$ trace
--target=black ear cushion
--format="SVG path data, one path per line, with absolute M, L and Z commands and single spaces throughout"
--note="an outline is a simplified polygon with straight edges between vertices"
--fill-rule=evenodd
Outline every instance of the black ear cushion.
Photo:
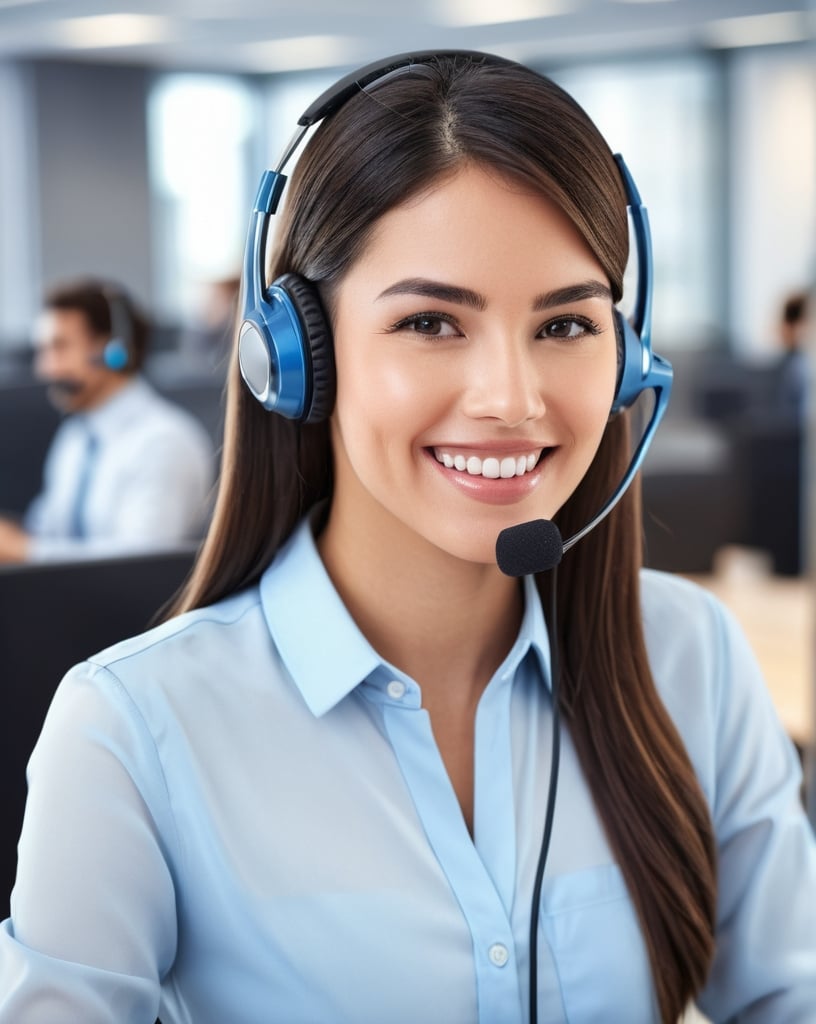
M 617 355 L 617 368 L 616 375 L 615 396 L 617 397 L 620 389 L 626 358 L 626 353 L 625 330 L 623 320 L 623 314 L 615 307 L 613 314 L 616 341 Z
M 307 389 L 305 405 L 301 421 L 313 423 L 322 421 L 330 415 L 335 401 L 336 383 L 332 333 L 317 290 L 313 284 L 299 275 L 287 272 L 274 282 L 286 290 L 302 324 L 308 348 L 307 356 L 311 369 L 311 387 Z

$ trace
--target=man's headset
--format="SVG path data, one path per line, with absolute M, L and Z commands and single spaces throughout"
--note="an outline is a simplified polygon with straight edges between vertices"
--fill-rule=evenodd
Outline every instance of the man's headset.
M 314 284 L 299 275 L 286 273 L 267 286 L 265 279 L 265 252 L 271 217 L 276 211 L 287 179 L 282 171 L 310 127 L 332 114 L 356 94 L 438 56 L 460 56 L 497 65 L 513 63 L 497 56 L 471 51 L 422 51 L 392 56 L 350 73 L 321 94 L 299 118 L 297 128 L 274 170 L 263 172 L 251 217 L 244 257 L 238 355 L 241 374 L 251 393 L 267 409 L 299 422 L 318 422 L 330 416 L 334 400 L 335 386 L 332 334 Z M 636 243 L 638 269 L 636 298 L 631 322 L 618 310 L 614 310 L 622 349 L 618 381 L 611 412 L 616 413 L 631 406 L 644 391 L 654 390 L 655 402 L 651 417 L 621 485 L 597 518 L 603 518 L 627 488 L 640 465 L 668 403 L 672 380 L 671 365 L 651 350 L 651 316 L 653 283 L 651 239 L 647 212 L 621 155 L 615 156 L 626 192 Z M 599 520 L 595 518 L 585 531 L 566 542 L 565 548 L 579 539 Z
M 101 354 L 93 362 L 115 372 L 126 372 L 131 368 L 133 355 L 133 321 L 128 304 L 123 295 L 106 286 L 100 290 L 108 308 L 111 326 L 111 336 L 105 344 Z

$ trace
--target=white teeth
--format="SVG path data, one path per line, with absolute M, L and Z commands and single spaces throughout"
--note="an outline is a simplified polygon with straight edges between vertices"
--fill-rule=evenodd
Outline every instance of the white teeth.
M 529 472 L 536 466 L 542 450 L 525 455 L 515 456 L 508 456 L 501 458 L 491 456 L 484 459 L 474 455 L 467 457 L 461 454 L 452 455 L 445 451 L 434 449 L 435 458 L 448 469 L 454 469 L 460 472 L 466 472 L 473 476 L 481 476 L 491 479 L 509 479 Z

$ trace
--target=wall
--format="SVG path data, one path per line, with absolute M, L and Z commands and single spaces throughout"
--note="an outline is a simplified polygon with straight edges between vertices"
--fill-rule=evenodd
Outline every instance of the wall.
M 140 302 L 151 303 L 151 245 L 146 120 L 147 70 L 141 69 L 41 61 L 32 66 L 36 113 L 37 195 L 40 206 L 41 250 L 40 278 L 45 287 L 56 280 L 84 273 L 106 275 L 124 282 Z
M 14 64 L 0 64 L 0 124 L 2 128 L 2 141 L 0 145 L 0 349 L 5 344 L 19 344 L 27 338 L 30 330 L 30 312 L 38 289 L 39 217 L 30 182 L 36 180 L 33 125 L 36 121 L 31 86 L 31 76 L 28 70 Z

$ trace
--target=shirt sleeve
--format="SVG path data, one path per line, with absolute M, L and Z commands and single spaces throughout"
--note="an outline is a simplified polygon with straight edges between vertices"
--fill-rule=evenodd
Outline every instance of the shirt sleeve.
M 812 1024 L 816 1014 L 816 842 L 801 801 L 801 772 L 798 756 L 780 724 L 757 663 L 739 626 L 727 610 L 710 598 L 716 616 L 717 674 L 715 689 L 717 731 L 716 776 L 712 810 L 719 852 L 717 948 L 711 974 L 698 1006 L 714 1021 L 747 1024 Z
M 11 915 L 0 928 L 0 1024 L 153 1024 L 159 1011 L 161 981 L 173 963 L 177 941 L 175 896 L 171 850 L 178 843 L 158 755 L 142 718 L 113 675 L 105 669 L 85 664 L 72 670 L 59 687 L 29 765 L 29 793 L 19 849 L 18 873 L 11 900 Z

